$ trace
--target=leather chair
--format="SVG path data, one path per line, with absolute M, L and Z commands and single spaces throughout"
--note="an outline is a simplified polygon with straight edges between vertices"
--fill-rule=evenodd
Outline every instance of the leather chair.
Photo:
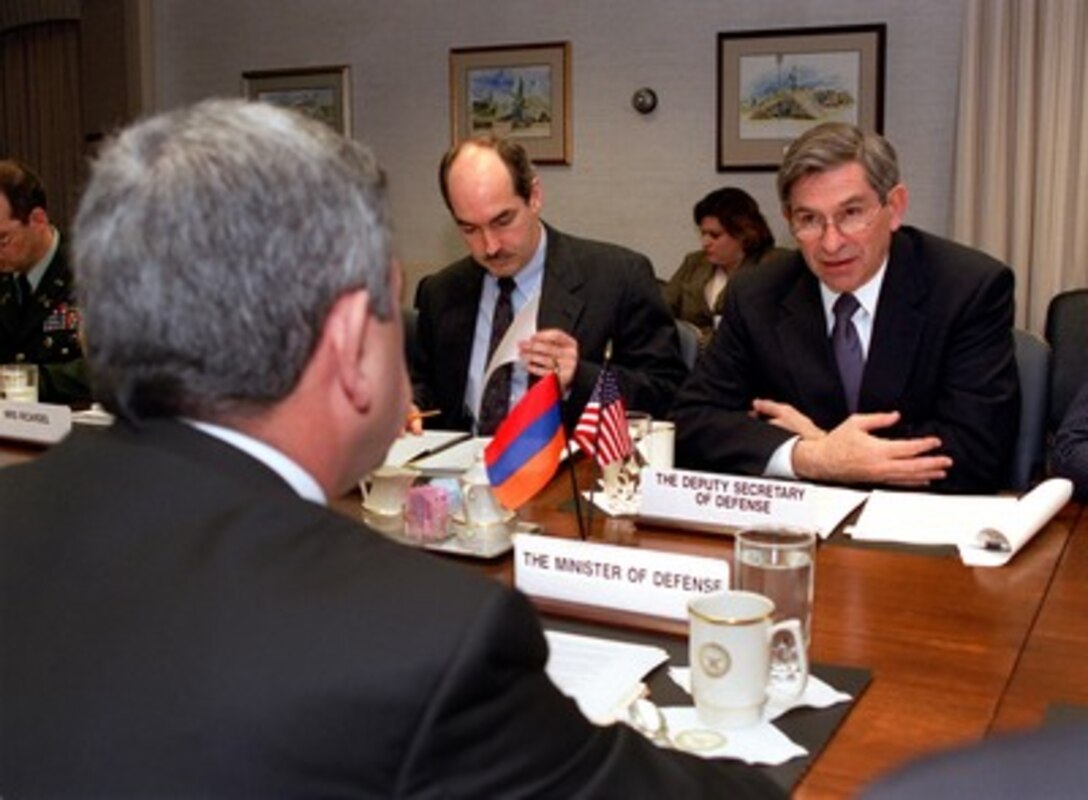
M 1010 488 L 1025 492 L 1045 469 L 1046 449 L 1051 348 L 1043 339 L 1028 331 L 1016 329 L 1014 333 L 1015 353 L 1019 379 L 1021 398 L 1020 425 L 1010 473 Z
M 1053 432 L 1058 428 L 1071 402 L 1082 385 L 1088 378 L 1088 289 L 1076 289 L 1054 295 L 1048 306 L 1045 329 L 1045 336 L 1052 350 L 1052 367 L 1051 372 L 1048 428 Z

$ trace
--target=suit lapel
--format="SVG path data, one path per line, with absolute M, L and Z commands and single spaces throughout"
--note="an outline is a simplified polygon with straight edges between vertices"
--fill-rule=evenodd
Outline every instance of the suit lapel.
M 538 329 L 557 328 L 574 335 L 584 309 L 584 301 L 579 292 L 585 280 L 577 267 L 567 256 L 566 243 L 562 234 L 547 226 L 547 248 L 537 325 Z
M 818 282 L 803 264 L 793 287 L 784 297 L 776 330 L 779 342 L 798 402 L 794 404 L 801 409 L 811 410 L 810 416 L 817 421 L 845 417 L 847 412 L 846 402 L 828 337 Z M 774 365 L 768 365 L 767 369 L 774 370 Z
M 438 327 L 440 356 L 443 363 L 437 368 L 442 376 L 438 384 L 447 389 L 446 402 L 442 403 L 443 407 L 459 409 L 463 407 L 466 386 L 484 274 L 483 270 L 467 258 L 459 268 L 457 279 L 453 284 L 455 296 L 450 297 L 443 305 L 444 310 Z
M 916 262 L 905 238 L 897 234 L 893 238 L 891 252 L 877 307 L 866 366 L 860 390 L 859 408 L 863 410 L 887 410 L 901 407 L 901 399 L 920 345 L 925 320 L 923 305 L 928 289 L 923 273 L 924 266 Z

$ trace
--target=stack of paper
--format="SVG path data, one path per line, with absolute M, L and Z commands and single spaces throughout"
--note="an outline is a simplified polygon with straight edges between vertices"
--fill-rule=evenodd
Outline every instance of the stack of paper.
M 661 648 L 547 630 L 545 634 L 549 647 L 549 657 L 546 667 L 547 674 L 559 689 L 574 700 L 587 718 L 599 724 L 607 724 L 616 720 L 643 689 L 642 680 L 649 672 L 668 660 L 668 654 Z
M 905 492 L 873 491 L 854 527 L 846 531 L 856 539 L 928 545 L 952 545 L 957 547 L 965 563 L 974 566 L 999 566 L 1008 562 L 1070 499 L 1073 485 L 1066 479 L 1052 479 L 1042 483 L 1022 498 L 1008 497 L 950 495 Z
M 394 442 L 387 455 L 384 463 L 388 466 L 404 466 L 410 463 L 415 466 L 452 448 L 461 442 L 470 439 L 470 434 L 461 431 L 427 430 L 418 435 L 406 433 Z

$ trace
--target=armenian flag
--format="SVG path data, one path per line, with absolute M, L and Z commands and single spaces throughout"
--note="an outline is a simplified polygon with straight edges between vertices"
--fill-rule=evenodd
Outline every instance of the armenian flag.
M 506 508 L 515 509 L 524 504 L 548 484 L 559 465 L 566 442 L 561 415 L 559 382 L 556 374 L 549 373 L 530 388 L 499 426 L 492 440 L 484 451 L 484 459 L 489 479 L 496 497 Z

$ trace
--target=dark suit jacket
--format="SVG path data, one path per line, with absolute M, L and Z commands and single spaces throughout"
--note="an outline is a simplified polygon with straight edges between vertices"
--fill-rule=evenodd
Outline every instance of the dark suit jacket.
M 242 452 L 181 423 L 162 421 L 135 430 L 80 431 L 33 463 L 0 469 L 0 794 L 4 797 L 361 797 L 640 796 L 758 796 L 768 786 L 749 770 L 660 751 L 625 726 L 593 727 L 542 672 L 547 649 L 533 612 L 524 597 L 451 562 L 392 543 L 351 520 L 299 498 L 275 473 Z M 57 502 L 56 486 L 65 486 L 64 502 Z
M 69 402 L 89 399 L 90 393 L 79 339 L 80 319 L 76 304 L 72 275 L 68 262 L 66 247 L 63 240 L 27 306 L 19 306 L 15 286 L 15 275 L 0 273 L 0 363 L 27 362 L 39 365 L 40 386 L 38 391 L 42 402 Z
M 952 750 L 924 758 L 870 787 L 862 794 L 863 800 L 957 800 L 961 798 L 985 798 L 989 800 L 1022 800 L 1029 797 L 1050 800 L 1083 798 L 1088 790 L 1088 723 L 1050 725 L 1034 731 L 994 737 L 971 747 Z
M 1082 502 L 1088 500 L 1088 382 L 1085 382 L 1068 408 L 1065 416 L 1055 436 L 1051 460 L 1051 468 L 1055 475 L 1068 478 L 1073 482 L 1075 494 Z
M 608 341 L 612 341 L 612 360 L 628 407 L 663 417 L 687 371 L 680 355 L 676 327 L 662 300 L 650 262 L 643 256 L 619 246 L 576 238 L 547 227 L 547 248 L 537 329 L 560 328 L 579 341 L 580 361 L 565 406 L 565 418 L 569 428 L 581 413 L 595 385 Z M 418 292 L 417 352 L 412 367 L 415 401 L 422 408 L 439 408 L 442 413 L 433 427 L 470 430 L 474 419 L 463 405 L 476 318 L 485 270 L 467 257 L 426 278 Z
M 954 463 L 946 479 L 931 488 L 941 491 L 993 491 L 1004 487 L 1018 427 L 1019 391 L 1013 344 L 1013 275 L 1008 268 L 984 254 L 905 226 L 893 235 L 887 270 L 878 303 L 859 399 L 859 412 L 900 411 L 901 423 L 877 435 L 899 438 L 936 434 Z M 679 395 L 672 414 L 677 424 L 677 463 L 684 467 L 761 475 L 773 451 L 792 435 L 747 415 L 754 397 L 790 403 L 829 431 L 849 416 L 829 338 L 817 281 L 798 252 L 737 275 L 729 286 L 723 320 L 710 346 Z

